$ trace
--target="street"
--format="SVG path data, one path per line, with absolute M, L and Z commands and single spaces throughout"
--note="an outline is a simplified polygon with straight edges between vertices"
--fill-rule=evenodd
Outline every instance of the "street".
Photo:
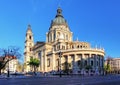
M 6 78 L 0 79 L 0 85 L 120 85 L 120 75 L 112 75 L 108 76 L 96 76 L 86 77 L 88 76 L 84 77 L 79 76 L 81 77 L 74 77 L 76 76 L 72 77 L 60 77 L 62 78 L 58 77 L 37 77 L 21 78 Z

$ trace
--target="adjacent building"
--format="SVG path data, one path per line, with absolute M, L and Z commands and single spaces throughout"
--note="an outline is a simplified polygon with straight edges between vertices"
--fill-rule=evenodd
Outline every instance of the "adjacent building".
M 3 69 L 2 68 L 2 72 L 7 73 L 9 69 L 10 73 L 15 73 L 17 71 L 17 67 L 18 59 L 15 58 L 17 57 L 10 56 L 6 56 L 6 58 L 4 57 L 0 57 L 0 63 L 1 61 L 4 65 L 7 61 L 7 63 Z M 15 59 L 11 59 L 10 61 L 8 61 L 10 57 L 13 57 Z M 5 59 L 4 60 L 4 58 L 5 58 Z
M 112 59 L 107 59 L 105 62 L 105 63 L 110 65 L 110 68 L 112 72 L 117 71 L 119 71 L 120 73 L 120 58 L 110 58 Z
M 17 72 L 17 66 L 18 60 L 16 59 L 12 59 L 14 60 L 9 61 L 7 65 L 6 66 L 6 72 L 9 68 L 10 73 L 14 73 Z M 8 65 L 9 65 L 9 66 L 8 67 Z
M 73 41 L 73 32 L 71 31 L 67 22 L 63 16 L 62 14 L 62 10 L 63 9 L 59 8 L 57 9 L 57 13 L 55 17 L 51 22 L 48 32 L 46 34 L 46 42 L 41 42 L 39 41 L 34 44 L 32 29 L 30 25 L 28 25 L 28 28 L 26 33 L 25 46 L 24 55 L 25 59 L 25 63 L 29 62 L 31 57 L 38 58 L 40 61 L 40 65 L 38 71 L 42 72 L 46 72 L 55 73 L 65 70 L 66 66 L 64 66 L 68 64 L 64 64 L 67 62 L 70 65 L 66 68 L 70 69 L 69 73 L 75 74 L 82 73 L 86 73 L 88 69 L 86 69 L 86 67 L 90 67 L 90 71 L 96 73 L 101 73 L 103 72 L 104 58 L 105 52 L 103 48 L 96 48 L 98 47 L 92 48 L 90 43 L 77 40 L 75 41 Z M 25 70 L 27 72 L 31 71 L 31 69 L 29 65 L 28 64 Z

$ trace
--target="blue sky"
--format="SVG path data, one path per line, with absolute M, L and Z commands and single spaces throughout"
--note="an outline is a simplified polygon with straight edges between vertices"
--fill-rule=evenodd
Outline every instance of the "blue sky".
M 120 30 L 120 0 L 0 0 L 0 48 L 6 48 L 9 46 L 17 46 L 21 48 L 21 53 L 23 53 L 24 48 L 25 34 L 27 29 L 27 25 L 31 23 L 33 33 L 34 35 L 34 41 L 45 41 L 46 39 L 46 33 L 48 30 L 50 26 L 51 20 L 55 17 L 58 6 L 60 6 L 61 7 L 63 11 L 63 15 L 67 21 L 70 28 L 73 33 L 73 39 L 76 40 L 77 36 L 80 41 L 85 41 L 90 42 L 93 47 L 96 45 L 99 47 L 104 47 L 106 54 L 106 56 L 119 57 L 120 57 L 120 40 L 119 36 Z

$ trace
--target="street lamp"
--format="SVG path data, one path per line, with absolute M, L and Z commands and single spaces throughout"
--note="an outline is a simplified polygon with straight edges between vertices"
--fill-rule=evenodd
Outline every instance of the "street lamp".
M 9 66 L 9 60 L 8 63 L 8 68 L 7 77 L 11 76 L 10 75 Z
M 13 52 L 11 49 L 10 53 L 8 48 L 7 58 L 8 60 L 8 68 L 7 73 L 7 77 L 10 77 L 10 73 L 9 66 L 9 61 L 13 58 L 15 57 L 12 55 L 12 51 Z
M 61 70 L 61 62 L 62 52 L 60 50 L 59 55 L 60 60 L 59 58 L 60 62 L 59 64 L 60 70 L 59 68 L 60 73 L 59 71 L 60 74 L 60 77 L 62 77 Z

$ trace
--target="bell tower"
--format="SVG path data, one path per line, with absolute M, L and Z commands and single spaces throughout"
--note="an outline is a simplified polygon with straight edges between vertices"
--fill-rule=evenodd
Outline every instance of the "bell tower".
M 25 71 L 28 72 L 30 71 L 30 66 L 27 65 L 30 60 L 31 57 L 33 57 L 33 53 L 32 49 L 34 45 L 33 35 L 31 27 L 31 25 L 28 25 L 28 27 L 26 33 L 25 42 L 24 55 L 24 63 L 26 64 L 26 68 Z

